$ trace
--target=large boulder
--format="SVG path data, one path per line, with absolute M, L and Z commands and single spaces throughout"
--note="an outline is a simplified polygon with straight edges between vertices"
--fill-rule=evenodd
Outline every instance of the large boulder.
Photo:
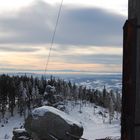
M 47 106 L 42 106 L 44 107 L 37 108 L 33 110 L 31 115 L 29 115 L 25 121 L 25 128 L 29 134 L 33 137 L 34 140 L 53 140 L 56 138 L 62 140 L 77 140 L 82 136 L 83 132 L 83 128 L 81 124 L 75 120 L 65 113 L 53 107 Z M 75 138 L 72 136 L 75 136 L 79 138 Z

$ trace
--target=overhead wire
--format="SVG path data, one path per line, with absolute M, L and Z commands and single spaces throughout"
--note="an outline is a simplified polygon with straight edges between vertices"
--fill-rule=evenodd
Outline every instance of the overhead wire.
M 61 1 L 58 13 L 57 17 L 56 22 L 52 36 L 51 41 L 50 47 L 47 59 L 45 66 L 44 75 L 45 75 L 48 69 L 48 65 L 50 60 L 52 50 L 54 43 L 55 38 L 58 25 L 60 17 L 63 4 L 63 0 L 61 0 Z

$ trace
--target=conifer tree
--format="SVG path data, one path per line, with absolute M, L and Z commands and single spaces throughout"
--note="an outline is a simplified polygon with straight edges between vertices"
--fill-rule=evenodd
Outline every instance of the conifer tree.
M 109 111 L 109 123 L 111 124 L 114 117 L 114 104 L 111 96 L 110 95 L 109 104 L 109 109 L 108 107 Z

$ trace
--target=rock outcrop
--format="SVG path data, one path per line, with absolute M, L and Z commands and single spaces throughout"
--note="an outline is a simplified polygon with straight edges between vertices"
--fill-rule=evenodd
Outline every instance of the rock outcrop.
M 26 130 L 24 129 L 14 129 L 13 132 L 13 136 L 12 140 L 32 140 L 30 136 Z
M 30 135 L 32 136 L 34 140 L 54 140 L 55 138 L 61 140 L 77 140 L 82 136 L 83 132 L 83 128 L 81 124 L 75 120 L 65 113 L 53 107 L 47 106 L 42 106 L 44 107 L 37 108 L 33 110 L 31 115 L 28 116 L 25 122 L 25 128 Z M 74 137 L 75 136 L 77 137 Z

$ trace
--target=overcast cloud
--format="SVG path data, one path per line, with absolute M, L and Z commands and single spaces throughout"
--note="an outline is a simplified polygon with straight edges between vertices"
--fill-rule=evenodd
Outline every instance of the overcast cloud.
M 88 8 L 67 6 L 62 8 L 62 14 L 60 19 L 55 42 L 56 44 L 77 45 L 85 45 L 108 46 L 122 46 L 122 26 L 125 20 L 125 17 L 118 15 L 114 13 L 110 13 L 104 10 L 95 8 Z M 23 9 L 16 13 L 4 15 L 0 15 L 0 29 L 1 33 L 0 38 L 0 44 L 7 43 L 13 43 L 18 44 L 16 43 L 33 44 L 45 44 L 50 43 L 56 17 L 57 12 L 59 7 L 53 6 L 55 7 L 49 5 L 44 2 L 39 1 L 35 3 L 35 4 Z M 2 35 L 4 32 L 4 36 Z
M 122 48 L 122 28 L 125 21 L 126 17 L 118 14 L 109 12 L 106 10 L 98 8 L 90 8 L 81 6 L 63 5 L 62 12 L 56 34 L 55 41 L 55 46 L 54 50 L 57 51 L 65 50 L 69 50 L 68 47 L 72 46 L 75 48 L 85 48 L 89 46 L 95 47 L 100 47 L 104 49 L 104 47 Z M 42 48 L 48 50 L 49 45 L 48 45 L 51 41 L 51 39 L 58 10 L 58 5 L 50 5 L 42 1 L 36 1 L 36 2 L 15 12 L 11 13 L 6 13 L 0 14 L 0 50 L 6 52 L 26 52 L 30 53 L 37 52 L 41 51 Z M 68 63 L 89 63 L 106 64 L 111 64 L 120 65 L 122 62 L 122 54 L 116 55 L 98 54 L 91 54 L 87 55 L 83 54 L 76 56 L 73 51 L 70 55 L 62 55 L 58 60 Z M 56 54 L 53 58 L 58 56 Z M 35 57 L 41 56 L 40 54 Z M 44 58 L 44 53 L 42 55 Z

